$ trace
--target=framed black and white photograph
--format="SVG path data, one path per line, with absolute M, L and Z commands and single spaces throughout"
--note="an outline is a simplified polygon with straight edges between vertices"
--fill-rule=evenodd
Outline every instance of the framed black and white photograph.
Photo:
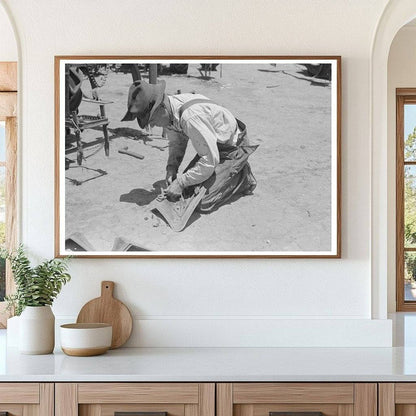
M 134 57 L 56 56 L 55 60 L 56 202 L 56 256 L 107 257 L 340 257 L 340 206 L 341 58 L 329 56 L 301 57 Z

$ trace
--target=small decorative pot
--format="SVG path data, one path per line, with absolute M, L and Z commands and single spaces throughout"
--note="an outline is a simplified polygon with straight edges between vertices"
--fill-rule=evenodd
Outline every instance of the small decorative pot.
M 50 306 L 27 306 L 25 308 L 20 316 L 19 323 L 19 351 L 23 354 L 31 354 L 35 355 L 40 354 L 47 354 L 52 353 L 54 349 L 55 337 L 54 328 L 55 330 L 55 318 Z
M 61 347 L 65 354 L 75 356 L 87 356 L 100 355 L 106 352 L 111 347 L 112 339 L 112 327 L 110 324 L 102 323 L 75 323 L 73 324 L 69 324 L 61 325 L 60 330 Z

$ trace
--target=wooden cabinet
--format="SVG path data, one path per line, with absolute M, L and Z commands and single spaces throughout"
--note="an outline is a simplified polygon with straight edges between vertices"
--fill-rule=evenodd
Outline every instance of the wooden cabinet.
M 325 416 L 377 416 L 377 383 L 218 383 L 217 388 L 217 416 L 309 416 L 318 416 L 320 411 Z
M 54 416 L 54 384 L 50 383 L 0 383 L 0 415 L 17 416 Z
M 0 416 L 4 411 L 10 416 L 119 416 L 127 414 L 145 416 L 397 416 L 416 416 L 416 383 L 320 383 L 150 383 L 0 383 Z
M 137 412 L 144 416 L 162 416 L 165 411 L 167 416 L 215 416 L 215 383 L 73 383 L 56 383 L 55 388 L 55 416 L 113 416 L 118 412 Z M 153 415 L 158 412 L 161 415 Z

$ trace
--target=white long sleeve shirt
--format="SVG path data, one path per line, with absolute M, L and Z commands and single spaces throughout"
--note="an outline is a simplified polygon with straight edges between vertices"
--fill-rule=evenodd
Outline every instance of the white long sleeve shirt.
M 179 120 L 179 111 L 182 105 L 188 101 L 198 99 L 209 99 L 205 96 L 197 94 L 180 94 L 168 97 L 170 102 L 173 114 L 173 126 L 167 129 L 169 142 L 169 155 L 167 167 L 175 169 L 177 171 L 183 159 L 189 139 L 200 158 L 194 166 L 186 172 L 178 176 L 178 181 L 183 188 L 201 183 L 210 177 L 213 173 L 220 160 L 217 143 L 232 145 L 236 145 L 239 131 L 236 119 L 227 109 L 217 104 L 211 102 L 203 103 L 197 103 L 189 107 L 182 113 L 182 117 Z

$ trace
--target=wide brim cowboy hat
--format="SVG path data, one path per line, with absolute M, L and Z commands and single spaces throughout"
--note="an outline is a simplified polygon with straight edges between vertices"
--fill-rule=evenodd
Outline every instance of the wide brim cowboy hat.
M 141 128 L 145 128 L 148 124 L 151 117 L 156 109 L 161 103 L 163 101 L 166 85 L 165 81 L 161 81 L 157 84 L 150 84 L 143 80 L 137 80 L 130 86 L 128 95 L 127 112 L 121 121 L 133 121 L 136 117 Z M 135 111 L 131 111 L 133 106 L 135 106 Z

